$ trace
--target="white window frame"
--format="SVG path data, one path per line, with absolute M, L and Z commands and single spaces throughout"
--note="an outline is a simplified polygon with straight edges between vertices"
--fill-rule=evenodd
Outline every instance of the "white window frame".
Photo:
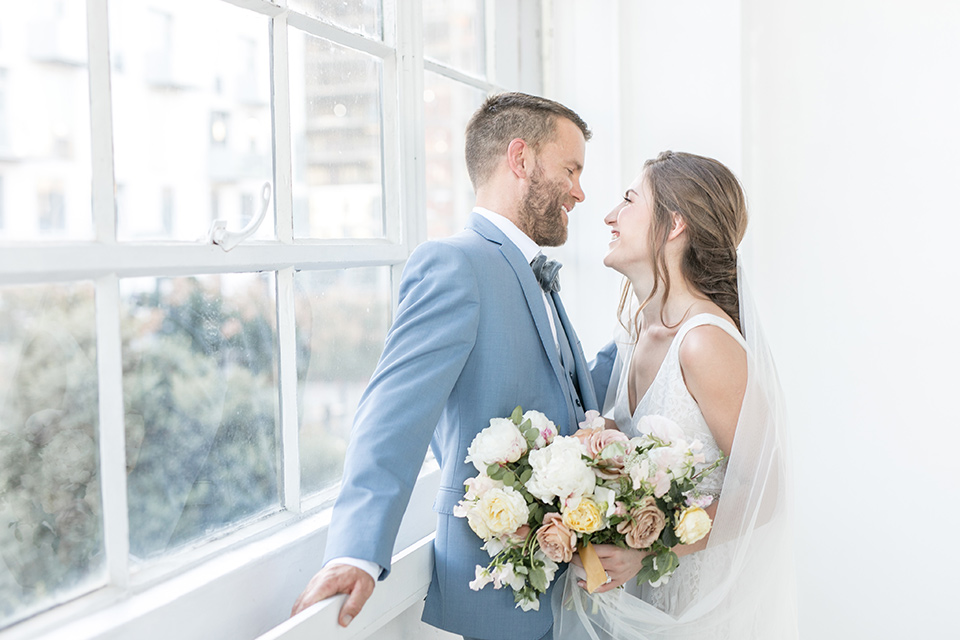
M 374 40 L 289 10 L 286 0 L 219 0 L 272 19 L 274 186 L 277 240 L 247 241 L 227 253 L 215 245 L 117 241 L 109 39 L 108 0 L 87 0 L 88 61 L 91 113 L 93 240 L 53 244 L 25 243 L 4 245 L 0 251 L 0 285 L 93 281 L 96 287 L 96 325 L 99 396 L 99 441 L 107 585 L 0 631 L 2 640 L 33 638 L 252 638 L 284 620 L 295 597 L 320 565 L 334 490 L 304 500 L 300 491 L 299 436 L 293 305 L 295 271 L 376 266 L 391 267 L 395 308 L 400 273 L 412 249 L 426 238 L 423 88 L 425 70 L 488 93 L 504 90 L 541 91 L 540 0 L 487 0 L 485 20 L 487 77 L 481 78 L 423 58 L 421 0 L 385 1 L 383 41 Z M 130 565 L 122 383 L 119 280 L 139 276 L 177 276 L 275 270 L 278 318 L 281 484 L 281 511 L 213 539 L 206 539 L 132 574 Z M 373 240 L 293 240 L 290 110 L 287 35 L 288 25 L 383 60 L 383 162 L 386 238 Z M 421 473 L 395 549 L 412 548 L 436 527 L 431 505 L 440 480 L 435 466 L 426 465 Z

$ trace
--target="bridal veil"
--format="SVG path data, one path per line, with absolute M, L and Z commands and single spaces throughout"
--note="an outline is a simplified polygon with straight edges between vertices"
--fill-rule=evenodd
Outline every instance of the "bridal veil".
M 748 367 L 747 387 L 713 525 L 703 563 L 693 591 L 697 594 L 685 608 L 671 616 L 621 589 L 590 595 L 579 587 L 570 571 L 562 588 L 556 589 L 553 604 L 555 615 L 554 640 L 610 640 L 747 639 L 770 640 L 797 637 L 796 602 L 787 447 L 783 395 L 771 354 L 758 320 L 756 307 L 743 273 L 743 257 L 738 258 L 738 278 L 741 324 L 747 345 Z M 620 371 L 619 361 L 613 371 Z

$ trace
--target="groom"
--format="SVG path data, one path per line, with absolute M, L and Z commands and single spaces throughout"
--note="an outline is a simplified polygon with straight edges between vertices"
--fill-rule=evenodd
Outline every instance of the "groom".
M 435 542 L 435 566 L 423 613 L 425 623 L 474 638 L 534 640 L 551 635 L 550 592 L 542 597 L 539 611 L 524 612 L 515 606 L 512 589 L 470 591 L 476 565 L 490 562 L 467 522 L 451 514 L 464 492 L 464 480 L 477 472 L 464 461 L 474 436 L 495 417 L 508 417 L 517 405 L 545 413 L 565 436 L 574 432 L 586 409 L 596 409 L 596 398 L 580 345 L 561 304 L 555 279 L 557 266 L 538 255 L 541 246 L 561 246 L 567 238 L 568 213 L 585 198 L 579 183 L 590 129 L 576 113 L 556 102 L 526 94 L 508 93 L 489 97 L 472 118 L 466 130 L 466 159 L 477 202 L 465 230 L 447 239 L 423 243 L 411 255 L 401 278 L 399 307 L 378 366 L 360 402 L 346 459 L 342 489 L 335 506 L 327 540 L 325 567 L 314 576 L 294 606 L 293 614 L 335 593 L 348 593 L 338 619 L 344 627 L 356 616 L 379 580 L 388 575 L 396 534 L 429 443 L 441 467 L 441 486 L 434 508 L 439 514 Z

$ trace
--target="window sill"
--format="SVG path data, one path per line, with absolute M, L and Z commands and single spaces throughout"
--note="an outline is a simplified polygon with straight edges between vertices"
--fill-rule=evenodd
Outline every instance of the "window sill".
M 287 621 L 293 602 L 322 563 L 331 509 L 325 509 L 199 562 L 182 573 L 150 585 L 136 584 L 127 589 L 107 587 L 24 621 L 0 632 L 2 640 L 54 640 L 68 637 L 72 640 L 167 640 L 254 639 Z M 435 462 L 425 466 L 412 495 L 399 532 L 394 552 L 412 574 L 420 576 L 426 563 L 428 573 L 433 550 L 428 540 L 435 530 L 437 520 L 431 508 L 439 486 L 440 474 Z M 362 628 L 385 623 L 390 617 L 423 596 L 418 580 L 396 580 L 391 573 L 390 585 L 405 584 L 401 594 L 380 587 L 381 597 L 389 599 L 374 609 Z M 338 627 L 335 622 L 340 600 L 333 599 L 312 609 L 303 626 L 312 629 L 324 624 L 322 638 Z M 357 633 L 352 627 L 345 632 Z

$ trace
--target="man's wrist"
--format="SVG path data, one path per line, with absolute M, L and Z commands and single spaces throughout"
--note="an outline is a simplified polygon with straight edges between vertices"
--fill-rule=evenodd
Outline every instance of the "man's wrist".
M 374 582 L 377 582 L 383 569 L 376 563 L 371 561 L 348 557 L 337 557 L 325 562 L 324 567 L 335 565 L 349 565 L 361 569 L 373 578 Z

